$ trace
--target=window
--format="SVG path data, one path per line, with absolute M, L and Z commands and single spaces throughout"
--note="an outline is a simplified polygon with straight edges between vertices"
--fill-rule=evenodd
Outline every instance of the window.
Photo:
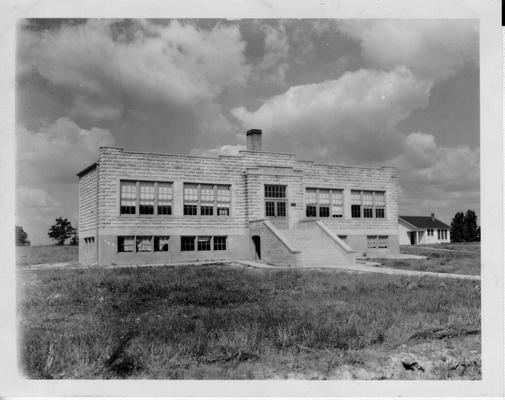
M 332 206 L 332 217 L 335 218 L 342 218 L 343 216 L 343 191 L 341 190 L 332 190 L 331 192 Z
M 137 194 L 136 182 L 132 181 L 121 181 L 120 186 L 120 214 L 136 214 Z
M 139 214 L 154 214 L 154 203 L 155 199 L 154 190 L 154 182 L 140 182 L 140 197 L 139 210 Z
M 361 216 L 361 192 L 357 191 L 351 191 L 351 214 L 352 218 L 360 218 Z
M 388 248 L 388 236 L 378 236 L 378 248 Z
M 363 191 L 353 190 L 351 193 L 351 214 L 352 218 L 385 218 L 385 192 L 373 191 Z
M 201 185 L 200 190 L 201 190 L 200 194 L 201 204 L 200 209 L 201 215 L 213 215 L 214 207 L 214 189 L 213 185 Z
M 230 187 L 228 186 L 217 186 L 217 215 L 221 216 L 222 215 L 226 216 L 230 215 L 230 206 L 231 200 Z
M 198 248 L 197 246 L 198 251 L 210 251 L 211 249 L 211 237 L 209 236 L 200 236 L 197 238 Z
M 387 236 L 377 236 L 373 235 L 375 236 L 367 236 L 367 248 L 379 248 L 381 249 L 388 248 L 388 241 L 389 237 Z
M 172 189 L 172 184 L 166 183 L 158 183 L 158 192 L 157 211 L 158 215 L 172 215 L 172 202 L 173 198 Z
M 378 243 L 377 236 L 367 236 L 367 248 L 376 248 L 378 247 Z
M 230 216 L 230 205 L 231 201 L 230 186 L 224 185 L 200 184 L 184 184 L 184 215 L 190 215 L 211 216 L 215 215 L 220 216 Z
M 94 243 L 94 237 L 86 237 L 88 238 L 84 238 L 85 243 L 91 244 Z
M 150 236 L 137 236 L 136 239 L 136 251 L 139 252 L 151 252 L 152 250 L 152 237 Z
M 172 183 L 162 182 L 140 181 L 120 181 L 120 214 L 125 215 L 131 214 L 148 215 L 172 215 L 172 202 L 173 198 L 172 191 Z
M 213 239 L 213 247 L 215 251 L 222 251 L 226 250 L 227 246 L 227 237 L 225 236 L 214 236 Z
M 305 195 L 306 211 L 306 216 L 309 217 L 317 217 L 317 189 L 306 189 Z
M 374 196 L 375 216 L 377 218 L 385 218 L 385 192 L 374 192 Z
M 181 252 L 188 251 L 194 251 L 195 249 L 195 236 L 181 236 Z
M 433 236 L 434 230 L 432 229 L 427 229 L 427 236 Z
M 134 252 L 135 248 L 135 243 L 134 236 L 119 236 L 118 239 L 118 252 Z
M 343 194 L 342 190 L 329 189 L 307 188 L 305 193 L 306 213 L 306 217 L 325 217 L 323 218 L 332 217 L 339 218 L 343 216 Z
M 184 215 L 198 215 L 198 185 L 194 184 L 184 184 Z
M 447 229 L 438 229 L 438 239 L 441 240 L 446 240 L 447 238 Z
M 169 236 L 155 236 L 154 239 L 154 251 L 157 252 L 168 252 L 169 250 Z
M 265 215 L 268 217 L 286 217 L 286 186 L 280 185 L 265 185 Z

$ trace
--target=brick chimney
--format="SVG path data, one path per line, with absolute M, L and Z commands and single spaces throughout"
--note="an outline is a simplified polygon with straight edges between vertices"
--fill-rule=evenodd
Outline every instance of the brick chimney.
M 435 214 L 433 213 L 431 213 L 431 218 L 434 219 L 435 219 Z
M 262 151 L 262 131 L 259 129 L 251 129 L 246 132 L 247 139 L 247 150 L 252 151 Z

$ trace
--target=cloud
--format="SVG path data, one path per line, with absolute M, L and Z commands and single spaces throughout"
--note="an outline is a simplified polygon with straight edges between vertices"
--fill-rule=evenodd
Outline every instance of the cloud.
M 390 69 L 400 65 L 410 68 L 415 75 L 425 79 L 440 80 L 447 78 L 459 70 L 465 62 L 478 62 L 479 57 L 478 48 L 478 24 L 476 20 L 450 20 L 446 19 L 430 20 L 418 20 L 396 19 L 394 20 L 339 21 L 338 25 L 341 31 L 360 42 L 364 58 L 371 67 Z
M 480 172 L 479 149 L 471 149 L 467 146 L 443 147 L 438 147 L 432 134 L 417 132 L 408 135 L 404 143 L 404 152 L 391 162 L 398 168 L 403 181 L 420 185 L 428 185 L 443 186 L 446 190 L 455 191 L 478 189 Z
M 479 190 L 480 174 L 479 149 L 471 149 L 467 146 L 441 147 L 437 145 L 434 135 L 421 132 L 415 132 L 406 136 L 402 153 L 387 163 L 397 168 L 399 183 L 402 189 L 400 196 L 400 214 L 407 214 L 426 215 L 432 212 L 438 213 L 446 222 L 450 222 L 451 218 L 457 211 L 469 209 L 479 210 L 479 204 L 480 194 Z
M 34 132 L 29 130 L 22 126 L 17 128 L 17 149 L 18 183 L 25 185 L 30 185 L 53 182 L 72 182 L 76 180 L 75 174 L 92 162 L 96 160 L 99 146 L 114 144 L 114 139 L 110 131 L 95 127 L 87 130 L 81 128 L 74 122 L 67 118 L 61 118 L 51 124 L 43 127 L 39 130 Z
M 285 86 L 286 74 L 289 67 L 288 61 L 289 45 L 285 27 L 281 23 L 277 28 L 266 24 L 261 26 L 265 34 L 264 54 L 261 61 L 254 69 L 254 77 L 253 81 L 258 81 L 265 85 Z
M 405 136 L 396 128 L 397 124 L 407 118 L 413 110 L 427 105 L 431 84 L 417 78 L 406 68 L 397 68 L 389 72 L 370 70 L 362 70 L 346 73 L 336 80 L 292 87 L 284 93 L 268 99 L 255 111 L 251 112 L 242 107 L 231 109 L 232 115 L 240 121 L 244 128 L 257 128 L 265 130 L 266 148 L 273 151 L 292 151 L 304 156 L 349 162 L 367 162 L 368 164 L 388 160 L 400 151 Z
M 52 198 L 45 190 L 39 189 L 32 187 L 23 186 L 19 186 L 16 191 L 17 199 L 21 205 L 32 208 L 45 209 L 49 209 L 57 207 L 61 204 Z
M 209 157 L 216 157 L 220 155 L 238 155 L 240 150 L 245 150 L 247 146 L 238 144 L 240 145 L 225 145 L 218 147 L 210 149 L 193 149 L 190 153 L 191 155 Z
M 209 30 L 199 28 L 190 23 L 184 23 L 174 20 L 165 25 L 148 22 L 131 22 L 127 29 L 122 29 L 120 24 L 105 20 L 89 20 L 83 25 L 62 25 L 57 29 L 38 31 L 22 30 L 19 43 L 19 75 L 35 70 L 52 84 L 74 90 L 77 95 L 74 105 L 74 114 L 91 115 L 98 119 L 115 117 L 122 110 L 116 105 L 118 97 L 125 101 L 131 96 L 149 102 L 162 102 L 166 104 L 193 104 L 204 99 L 213 99 L 229 87 L 245 85 L 251 71 L 245 63 L 244 51 L 245 45 L 236 26 L 225 26 L 219 23 Z M 110 109 L 103 112 L 103 106 L 108 104 Z

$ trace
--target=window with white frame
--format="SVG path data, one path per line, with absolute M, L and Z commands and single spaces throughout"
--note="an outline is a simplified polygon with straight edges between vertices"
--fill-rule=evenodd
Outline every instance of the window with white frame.
M 140 182 L 139 185 L 140 191 L 139 214 L 145 214 L 150 215 L 154 214 L 154 207 L 155 197 L 154 186 L 154 182 Z
M 225 251 L 227 248 L 227 236 L 214 236 L 213 239 L 213 247 L 214 251 Z
M 213 216 L 213 215 L 222 216 L 230 216 L 230 211 L 231 197 L 229 185 L 200 184 L 184 183 L 184 202 L 183 207 L 184 211 L 184 215 Z
M 427 236 L 433 236 L 434 234 L 434 229 L 428 228 L 427 231 Z
M 136 214 L 137 198 L 137 185 L 135 181 L 120 181 L 120 214 Z
M 200 251 L 210 251 L 211 249 L 211 236 L 198 236 L 197 241 L 197 250 Z
M 173 199 L 172 184 L 170 183 L 158 183 L 157 211 L 158 215 L 172 215 L 172 203 Z
M 446 240 L 447 238 L 447 229 L 438 229 L 438 239 L 441 240 Z
M 231 195 L 229 186 L 225 186 L 217 185 L 217 215 L 222 216 L 230 216 L 230 211 Z
M 311 217 L 330 218 L 328 217 L 341 218 L 343 215 L 343 194 L 342 190 L 333 189 L 311 188 L 307 188 L 305 192 L 306 217 Z
M 380 191 L 351 190 L 351 218 L 385 218 L 385 192 Z
M 172 215 L 172 203 L 173 199 L 172 190 L 172 183 L 167 182 L 139 181 L 122 180 L 120 183 L 120 215 Z
M 265 216 L 270 217 L 286 217 L 286 185 L 276 185 L 268 184 L 264 186 L 265 209 Z

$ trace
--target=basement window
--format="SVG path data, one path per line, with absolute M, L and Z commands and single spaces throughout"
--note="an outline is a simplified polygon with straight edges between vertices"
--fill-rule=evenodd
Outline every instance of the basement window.
M 200 236 L 197 238 L 198 248 L 197 246 L 198 251 L 210 251 L 211 249 L 211 237 L 209 236 Z
M 213 247 L 214 251 L 225 251 L 227 248 L 227 236 L 214 236 L 213 239 Z
M 139 252 L 151 252 L 152 250 L 152 237 L 150 236 L 137 236 L 136 239 L 136 251 Z
M 194 251 L 195 249 L 195 236 L 181 236 L 181 252 L 190 251 Z
M 155 236 L 154 239 L 154 251 L 157 252 L 168 252 L 169 250 L 169 236 Z
M 118 252 L 134 252 L 135 250 L 135 240 L 134 236 L 119 236 L 118 239 Z

